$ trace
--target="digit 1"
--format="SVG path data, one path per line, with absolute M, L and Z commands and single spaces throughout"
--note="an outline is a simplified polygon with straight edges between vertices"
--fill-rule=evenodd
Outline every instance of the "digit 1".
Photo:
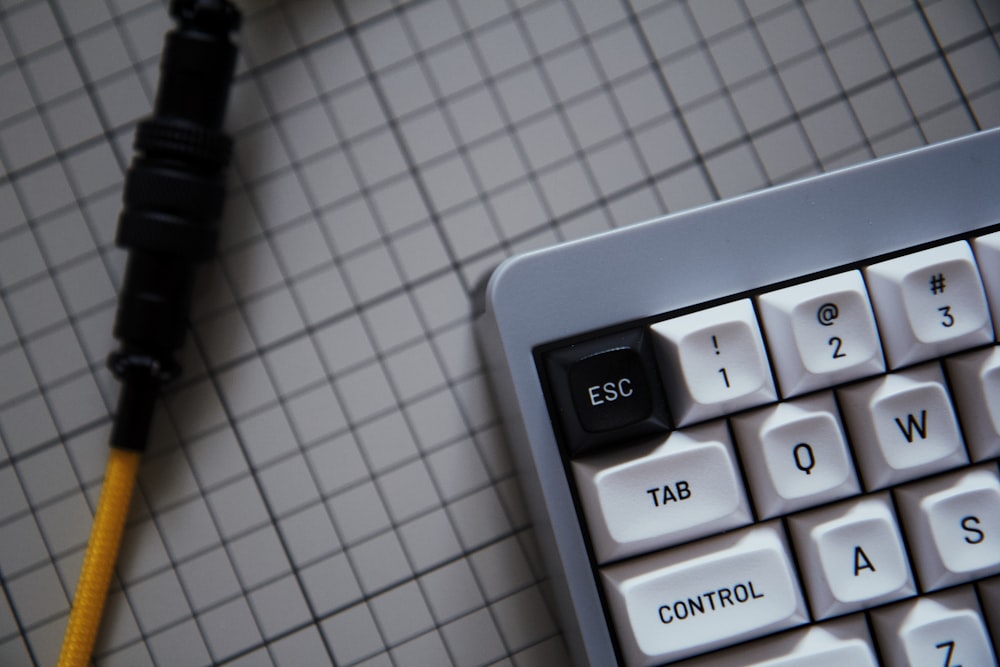
M 730 389 L 730 381 L 729 381 L 727 372 L 725 368 L 720 368 L 718 373 L 721 373 L 726 387 Z

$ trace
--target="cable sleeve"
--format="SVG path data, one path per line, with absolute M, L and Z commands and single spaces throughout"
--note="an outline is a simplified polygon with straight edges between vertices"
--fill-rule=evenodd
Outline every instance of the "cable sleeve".
M 89 663 L 100 625 L 108 589 L 112 579 L 139 466 L 142 457 L 140 451 L 128 450 L 112 447 L 98 504 L 57 667 L 86 667 Z

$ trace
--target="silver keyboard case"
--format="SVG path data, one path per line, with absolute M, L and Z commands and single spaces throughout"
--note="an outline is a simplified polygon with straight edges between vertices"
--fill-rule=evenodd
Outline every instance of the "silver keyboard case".
M 617 664 L 616 653 L 557 442 L 532 352 L 536 347 L 571 336 L 669 312 L 950 236 L 967 233 L 1000 222 L 1000 132 L 1000 128 L 934 145 L 516 257 L 501 263 L 488 282 L 476 328 L 548 574 L 573 664 L 600 667 Z

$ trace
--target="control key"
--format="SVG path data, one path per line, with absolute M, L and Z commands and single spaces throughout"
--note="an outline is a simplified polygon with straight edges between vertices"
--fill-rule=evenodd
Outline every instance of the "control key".
M 805 623 L 808 618 L 780 523 L 771 522 L 601 568 L 602 578 L 627 665 L 631 667 L 649 667 L 713 650 Z

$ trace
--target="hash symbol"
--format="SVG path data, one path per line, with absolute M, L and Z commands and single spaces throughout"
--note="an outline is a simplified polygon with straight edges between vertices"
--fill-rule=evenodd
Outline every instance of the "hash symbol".
M 931 293 L 935 295 L 945 292 L 945 276 L 941 273 L 932 276 L 929 281 Z

